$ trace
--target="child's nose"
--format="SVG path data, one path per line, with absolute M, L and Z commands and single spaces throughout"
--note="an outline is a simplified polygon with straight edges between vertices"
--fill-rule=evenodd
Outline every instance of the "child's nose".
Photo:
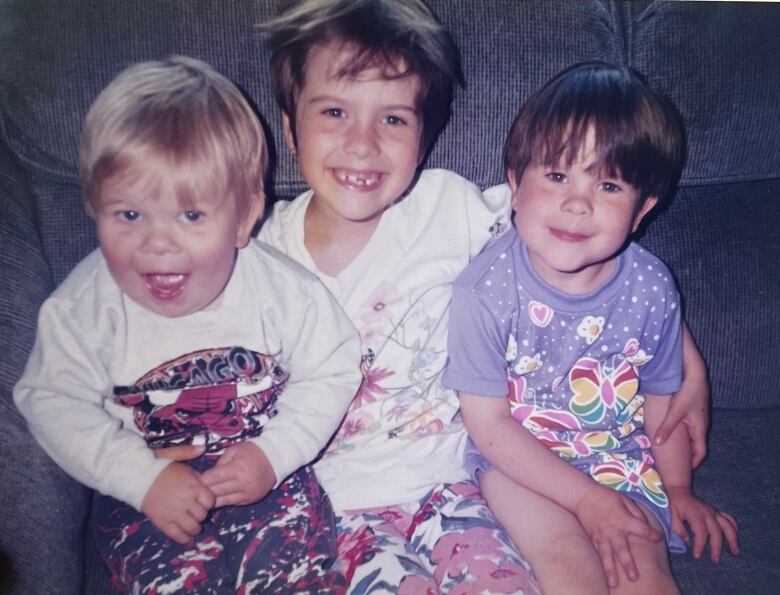
M 144 251 L 154 254 L 164 254 L 176 250 L 177 244 L 173 236 L 173 231 L 167 226 L 153 224 L 148 227 L 144 240 L 143 247 Z
M 586 192 L 575 189 L 568 193 L 562 204 L 562 207 L 565 212 L 575 215 L 586 215 L 592 213 L 592 205 L 590 197 L 588 196 Z
M 371 122 L 354 122 L 348 131 L 345 146 L 346 153 L 362 158 L 378 154 L 378 144 L 377 131 Z

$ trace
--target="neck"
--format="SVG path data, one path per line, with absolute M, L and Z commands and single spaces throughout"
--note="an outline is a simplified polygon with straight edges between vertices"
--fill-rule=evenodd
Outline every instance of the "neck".
M 309 204 L 304 219 L 304 244 L 319 271 L 330 276 L 336 276 L 354 261 L 366 245 L 372 236 L 382 216 L 365 221 L 350 221 L 318 208 L 316 203 L 313 199 Z

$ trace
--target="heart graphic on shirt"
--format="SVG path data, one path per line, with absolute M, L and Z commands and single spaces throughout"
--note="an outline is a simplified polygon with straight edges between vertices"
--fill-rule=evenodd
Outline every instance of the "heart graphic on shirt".
M 552 320 L 554 313 L 553 309 L 548 306 L 547 305 L 537 301 L 530 301 L 528 304 L 528 311 L 531 322 L 536 326 L 543 328 L 549 325 Z
M 629 357 L 636 355 L 639 351 L 640 346 L 639 341 L 635 338 L 630 338 L 626 343 L 623 349 L 622 355 Z

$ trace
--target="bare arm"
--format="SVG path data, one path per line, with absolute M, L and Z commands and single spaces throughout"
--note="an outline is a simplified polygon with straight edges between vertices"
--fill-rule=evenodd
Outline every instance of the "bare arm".
M 709 421 L 708 409 L 709 403 L 709 385 L 705 363 L 686 324 L 683 322 L 683 383 L 668 408 L 667 412 L 653 435 L 654 444 L 663 445 L 682 421 L 690 446 L 687 450 L 691 453 L 691 464 L 694 469 L 702 462 L 707 453 L 706 437 Z

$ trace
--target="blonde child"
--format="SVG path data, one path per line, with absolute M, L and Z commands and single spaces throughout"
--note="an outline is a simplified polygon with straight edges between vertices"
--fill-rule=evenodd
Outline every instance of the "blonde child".
M 475 447 L 467 452 L 467 467 L 478 477 L 485 499 L 530 563 L 545 593 L 677 593 L 666 552 L 683 550 L 684 520 L 691 525 L 697 558 L 709 539 L 713 560 L 718 561 L 724 539 L 734 553 L 738 552 L 735 519 L 710 507 L 691 493 L 691 456 L 684 428 L 677 428 L 663 447 L 650 443 L 682 382 L 683 338 L 679 296 L 668 268 L 629 238 L 668 191 L 682 165 L 684 153 L 682 130 L 672 106 L 629 69 L 589 62 L 571 67 L 552 79 L 522 107 L 509 133 L 504 156 L 514 212 L 514 229 L 498 240 L 471 263 L 454 284 L 449 342 L 450 361 L 442 382 L 459 392 L 462 415 Z
M 41 309 L 36 343 L 24 374 L 13 394 L 35 437 L 54 460 L 79 481 L 96 490 L 93 515 L 97 543 L 118 588 L 128 592 L 338 592 L 344 590 L 344 579 L 330 568 L 336 552 L 332 508 L 307 464 L 333 434 L 360 382 L 358 337 L 336 302 L 314 276 L 272 248 L 253 241 L 249 236 L 264 207 L 263 178 L 268 157 L 261 125 L 238 89 L 206 64 L 181 56 L 164 61 L 140 63 L 125 70 L 100 94 L 87 114 L 80 153 L 82 186 L 87 209 L 96 222 L 100 246 L 74 269 Z M 195 444 L 199 455 L 187 464 L 155 457 L 155 449 Z
M 336 508 L 341 563 L 353 593 L 381 589 L 411 593 L 449 591 L 509 593 L 537 591 L 537 586 L 462 467 L 467 434 L 460 420 L 456 395 L 439 382 L 447 358 L 446 341 L 451 285 L 456 276 L 508 220 L 508 201 L 486 202 L 474 185 L 449 171 L 417 169 L 448 117 L 454 82 L 461 78 L 457 52 L 446 32 L 422 1 L 414 0 L 304 0 L 285 3 L 278 17 L 269 25 L 273 80 L 288 142 L 311 189 L 291 202 L 278 202 L 259 236 L 311 270 L 326 284 L 361 333 L 364 381 L 331 445 L 314 467 Z M 707 394 L 697 385 L 683 405 L 699 412 Z M 690 414 L 695 428 L 704 425 L 704 415 Z

